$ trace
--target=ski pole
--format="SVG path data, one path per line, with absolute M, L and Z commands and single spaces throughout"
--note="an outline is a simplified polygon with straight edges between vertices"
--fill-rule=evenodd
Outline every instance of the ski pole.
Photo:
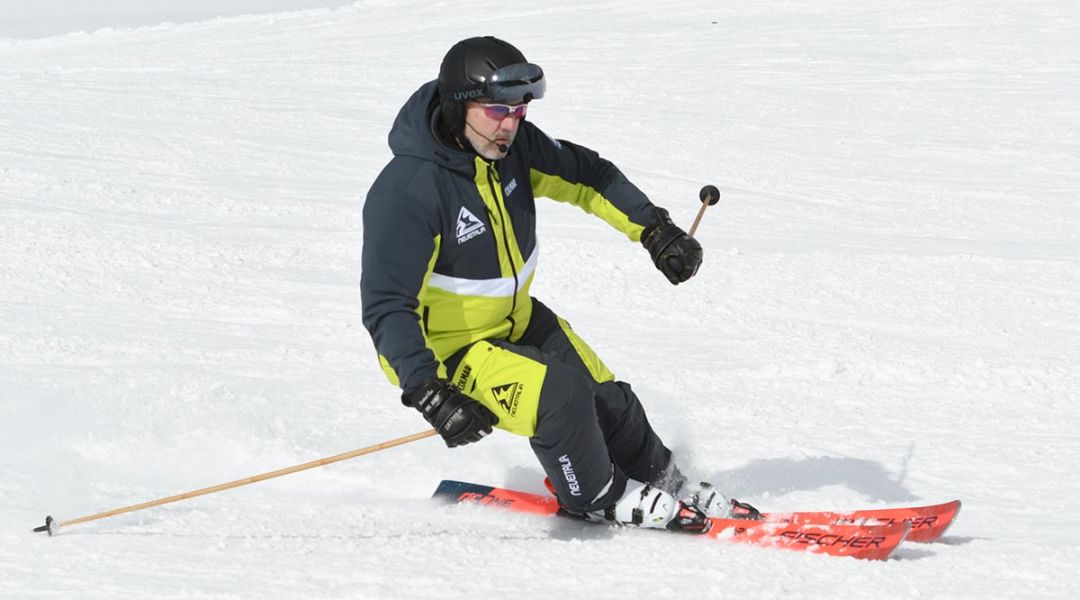
M 720 195 L 719 190 L 713 185 L 706 185 L 699 191 L 699 198 L 702 204 L 688 233 L 689 237 L 693 237 L 701 221 L 707 207 L 717 203 Z
M 49 536 L 53 536 L 59 528 L 92 521 L 126 513 L 132 512 L 222 491 L 342 461 L 420 440 L 438 434 L 432 429 L 363 448 L 289 467 L 164 498 L 60 522 L 56 521 L 51 515 L 46 517 L 45 525 L 33 529 L 34 532 L 47 532 Z

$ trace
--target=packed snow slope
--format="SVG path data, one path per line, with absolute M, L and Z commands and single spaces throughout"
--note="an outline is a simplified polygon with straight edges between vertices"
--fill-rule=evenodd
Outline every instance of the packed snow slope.
M 0 38 L 31 39 L 76 32 L 95 32 L 99 30 L 173 23 L 183 23 L 229 16 L 333 7 L 352 4 L 349 0 L 94 0 L 90 2 L 73 2 L 69 0 L 0 0 Z
M 370 1 L 339 8 L 0 42 L 0 597 L 193 597 L 516 598 L 741 597 L 1077 597 L 1080 548 L 1080 405 L 1080 6 L 1047 1 L 573 2 L 544 3 Z M 70 528 L 54 539 L 29 533 L 48 514 L 69 519 L 288 466 L 424 430 L 425 423 L 383 378 L 359 315 L 360 213 L 368 187 L 389 156 L 385 136 L 402 101 L 435 74 L 442 55 L 457 39 L 491 33 L 512 41 L 547 71 L 549 91 L 528 117 L 550 134 L 596 148 L 687 227 L 702 184 L 715 183 L 723 194 L 698 231 L 707 256 L 698 277 L 675 288 L 662 279 L 641 247 L 571 206 L 539 202 L 541 257 L 534 292 L 559 312 L 642 397 L 654 425 L 693 474 L 765 510 L 877 507 L 962 498 L 965 508 L 942 544 L 905 546 L 892 561 L 869 563 L 435 505 L 426 499 L 443 477 L 542 490 L 540 471 L 524 440 L 502 433 L 453 452 L 432 438 L 348 462 L 218 494 Z

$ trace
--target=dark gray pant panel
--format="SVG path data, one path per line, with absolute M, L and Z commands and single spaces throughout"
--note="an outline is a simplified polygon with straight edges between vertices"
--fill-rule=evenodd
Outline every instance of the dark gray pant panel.
M 611 505 L 621 496 L 626 484 L 626 477 L 619 468 L 613 465 L 595 410 L 591 386 L 579 373 L 564 365 L 554 363 L 548 365 L 548 374 L 541 394 L 536 433 L 530 440 L 533 450 L 554 487 L 562 505 L 572 511 L 583 512 L 600 509 Z
M 613 381 L 596 385 L 594 389 L 597 415 L 612 461 L 624 471 L 628 477 L 641 482 L 654 482 L 668 465 L 671 459 L 671 452 L 664 445 L 649 423 L 643 407 L 628 383 Z
M 548 364 L 553 360 L 566 365 L 585 376 L 593 391 L 597 417 L 613 462 L 630 478 L 643 482 L 653 482 L 660 476 L 671 460 L 671 453 L 651 427 L 641 403 L 629 384 L 621 381 L 595 382 L 577 351 L 558 323 L 556 316 L 546 305 L 534 298 L 533 315 L 525 334 L 519 343 L 537 347 L 545 357 Z

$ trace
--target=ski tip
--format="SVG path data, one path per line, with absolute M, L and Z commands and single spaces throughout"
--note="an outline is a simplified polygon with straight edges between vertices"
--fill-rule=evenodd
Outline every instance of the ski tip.
M 441 480 L 432 496 L 433 499 L 444 499 L 444 500 L 453 495 L 454 491 L 459 488 L 461 482 L 450 480 Z
M 962 504 L 961 500 L 957 499 L 944 503 L 940 505 L 941 509 L 959 511 Z
M 935 539 L 939 539 L 944 536 L 956 521 L 959 515 L 959 513 L 962 507 L 962 502 L 958 499 L 948 504 L 953 505 L 952 512 L 952 516 L 946 525 L 937 535 Z
M 433 494 L 431 498 L 444 500 L 451 503 L 456 502 L 461 495 L 467 492 L 479 493 L 483 495 L 489 494 L 494 488 L 490 486 L 486 486 L 465 482 L 453 480 L 442 480 Z
M 37 533 L 46 532 L 51 538 L 55 533 L 56 528 L 55 526 L 55 522 L 52 516 L 46 516 L 45 523 L 43 526 L 40 526 L 33 529 L 33 533 Z
M 903 527 L 903 532 L 898 540 L 888 551 L 884 556 L 880 557 L 882 561 L 893 557 L 898 549 L 901 547 L 911 533 L 912 527 L 910 522 L 905 521 L 897 525 Z

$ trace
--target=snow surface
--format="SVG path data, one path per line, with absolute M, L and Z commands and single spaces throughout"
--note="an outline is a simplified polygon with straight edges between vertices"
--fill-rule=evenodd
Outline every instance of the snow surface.
M 492 3 L 374 0 L 347 7 L 125 29 L 129 13 L 69 28 L 91 32 L 0 44 L 0 597 L 493 597 L 540 598 L 857 597 L 1078 597 L 1080 414 L 1080 5 L 1071 1 L 730 1 Z M 541 265 L 534 288 L 640 393 L 653 422 L 689 470 L 763 509 L 859 508 L 962 498 L 965 508 L 942 544 L 905 546 L 888 562 L 860 562 L 431 504 L 427 498 L 443 477 L 540 490 L 542 475 L 523 439 L 500 433 L 474 446 L 448 452 L 435 438 L 241 489 L 69 528 L 53 539 L 29 532 L 48 513 L 65 520 L 279 468 L 421 431 L 425 425 L 384 380 L 360 320 L 358 282 L 364 193 L 389 155 L 385 136 L 401 102 L 434 72 L 451 43 L 478 33 L 511 39 L 549 74 L 549 92 L 529 117 L 553 135 L 587 144 L 612 159 L 659 204 L 689 225 L 701 185 L 714 182 L 724 193 L 698 231 L 707 257 L 699 277 L 675 288 L 654 271 L 643 250 L 591 217 L 558 203 L 540 202 Z M 5 2 L 26 23 L 36 10 Z
M 66 0 L 0 0 L 0 38 L 36 38 L 54 36 L 59 34 L 91 32 L 103 29 L 149 26 L 165 23 L 200 21 L 217 17 L 342 6 L 352 4 L 349 0 L 94 0 L 90 2 L 74 2 Z

